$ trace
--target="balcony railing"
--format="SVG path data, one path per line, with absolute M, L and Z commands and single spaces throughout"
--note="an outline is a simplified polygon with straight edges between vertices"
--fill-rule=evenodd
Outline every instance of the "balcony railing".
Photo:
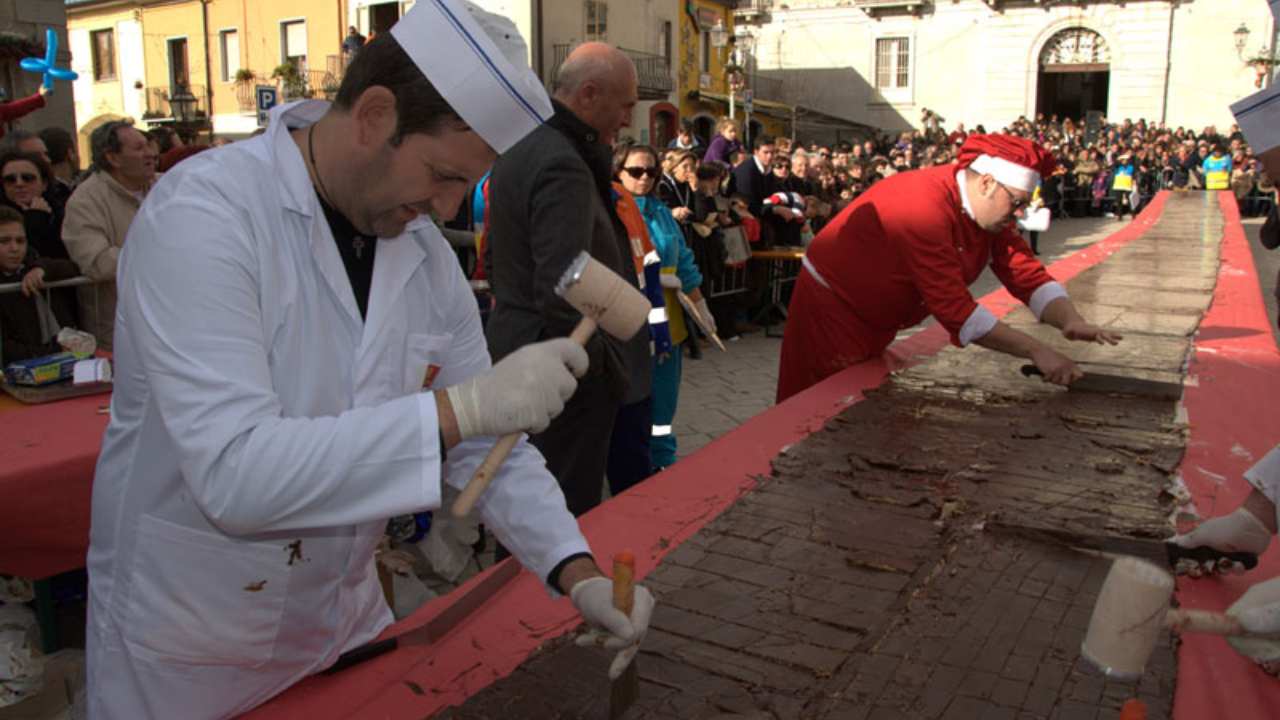
M 348 63 L 348 57 L 340 55 L 326 55 L 326 70 L 311 70 L 301 71 L 297 80 L 289 83 L 280 78 L 271 78 L 269 73 L 255 73 L 255 79 L 235 83 L 235 92 L 239 109 L 243 113 L 251 113 L 256 111 L 256 86 L 264 84 L 275 85 L 281 92 L 282 100 L 290 101 L 301 98 L 322 98 L 332 100 L 340 86 Z
M 162 87 L 147 87 L 146 92 L 146 110 L 144 114 L 144 120 L 176 120 L 172 104 L 173 97 L 179 93 L 180 88 Z M 208 111 L 206 90 L 204 86 L 190 85 L 185 90 L 194 100 L 191 111 L 191 120 L 208 117 Z
M 655 54 L 623 48 L 618 48 L 631 59 L 636 68 L 637 74 L 638 95 L 641 100 L 666 100 L 675 87 L 668 58 Z M 575 47 L 576 43 L 554 44 L 554 62 L 549 77 L 545 79 L 548 87 L 552 85 L 561 65 Z

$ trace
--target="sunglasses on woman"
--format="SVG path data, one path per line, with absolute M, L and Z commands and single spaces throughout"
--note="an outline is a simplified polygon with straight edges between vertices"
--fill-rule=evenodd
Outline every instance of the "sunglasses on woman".
M 649 167 L 632 166 L 622 168 L 623 171 L 632 178 L 638 180 L 645 176 L 652 179 L 658 177 L 660 171 L 659 168 L 653 166 Z
M 16 173 L 12 174 L 6 174 L 1 178 L 5 184 L 15 184 L 20 181 L 24 183 L 32 183 L 36 181 L 38 177 L 36 174 L 28 173 Z

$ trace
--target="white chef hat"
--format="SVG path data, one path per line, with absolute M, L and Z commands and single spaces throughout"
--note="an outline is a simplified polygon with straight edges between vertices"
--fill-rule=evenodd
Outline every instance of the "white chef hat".
M 463 120 L 498 153 L 503 153 L 552 115 L 553 110 L 549 97 L 526 61 L 527 48 L 515 25 L 507 18 L 487 12 L 464 0 L 419 0 L 389 31 L 415 64 Z

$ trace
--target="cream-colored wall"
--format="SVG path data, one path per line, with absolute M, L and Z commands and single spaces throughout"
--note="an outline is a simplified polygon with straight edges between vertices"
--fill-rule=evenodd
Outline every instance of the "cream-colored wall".
M 1251 30 L 1243 55 L 1245 60 L 1257 55 L 1262 46 L 1270 47 L 1273 27 L 1267 2 L 1243 0 L 1204 0 L 1179 7 L 1175 16 L 1169 116 L 1169 122 L 1194 126 L 1198 130 L 1211 123 L 1223 130 L 1233 121 L 1228 109 L 1229 104 L 1259 90 L 1254 85 L 1257 76 L 1254 70 L 1246 66 L 1235 51 L 1233 32 L 1242 23 Z
M 81 159 L 88 164 L 87 132 L 98 125 L 104 116 L 112 118 L 127 117 L 140 121 L 145 104 L 142 100 L 142 91 L 134 88 L 133 79 L 144 82 L 144 68 L 125 62 L 128 57 L 142 58 L 141 48 L 131 48 L 121 28 L 136 25 L 140 13 L 131 8 L 114 8 L 103 10 L 83 10 L 68 14 L 68 37 L 71 54 L 71 68 L 80 75 L 72 85 Z M 116 79 L 100 82 L 94 80 L 90 32 L 107 29 L 114 30 Z
M 837 3 L 799 0 L 772 12 L 771 22 L 758 29 L 757 58 L 761 69 L 786 76 L 790 100 L 846 118 L 885 128 L 919 126 L 923 107 L 945 115 L 949 123 L 984 124 L 989 131 L 1035 111 L 1039 52 L 1056 31 L 1079 25 L 1096 31 L 1106 39 L 1112 55 L 1107 117 L 1159 120 L 1164 106 L 1165 51 L 1168 45 L 1170 4 L 1162 0 L 1136 0 L 1120 5 L 1107 3 L 1044 8 L 1030 5 L 1008 7 L 998 13 L 981 0 L 934 3 L 933 10 L 918 18 L 907 14 L 884 15 L 879 21 L 852 7 L 832 7 Z M 1227 126 L 1231 122 L 1227 104 L 1253 90 L 1254 73 L 1235 57 L 1233 30 L 1243 21 L 1253 30 L 1250 45 L 1255 50 L 1272 31 L 1267 4 L 1258 0 L 1190 0 L 1176 8 L 1167 119 L 1172 124 Z M 875 38 L 896 35 L 912 37 L 912 87 L 904 96 L 885 98 L 873 89 Z

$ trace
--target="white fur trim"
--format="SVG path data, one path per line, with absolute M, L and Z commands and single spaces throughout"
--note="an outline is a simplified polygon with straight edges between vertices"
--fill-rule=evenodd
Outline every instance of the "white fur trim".
M 810 260 L 807 255 L 801 258 L 802 265 L 824 289 L 831 290 L 830 286 L 826 279 L 821 276 Z
M 981 305 L 977 305 L 958 333 L 961 346 L 966 346 L 988 334 L 998 324 L 998 319 L 991 312 Z
M 980 174 L 990 174 L 999 182 L 1010 187 L 1030 193 L 1034 191 L 1040 179 L 1039 174 L 1034 170 L 1017 164 L 999 157 L 982 154 L 970 164 L 969 168 Z
M 1068 297 L 1065 288 L 1057 282 L 1052 281 L 1042 285 L 1035 290 L 1029 299 L 1028 306 L 1038 320 L 1042 319 L 1042 315 L 1050 303 L 1059 298 Z

